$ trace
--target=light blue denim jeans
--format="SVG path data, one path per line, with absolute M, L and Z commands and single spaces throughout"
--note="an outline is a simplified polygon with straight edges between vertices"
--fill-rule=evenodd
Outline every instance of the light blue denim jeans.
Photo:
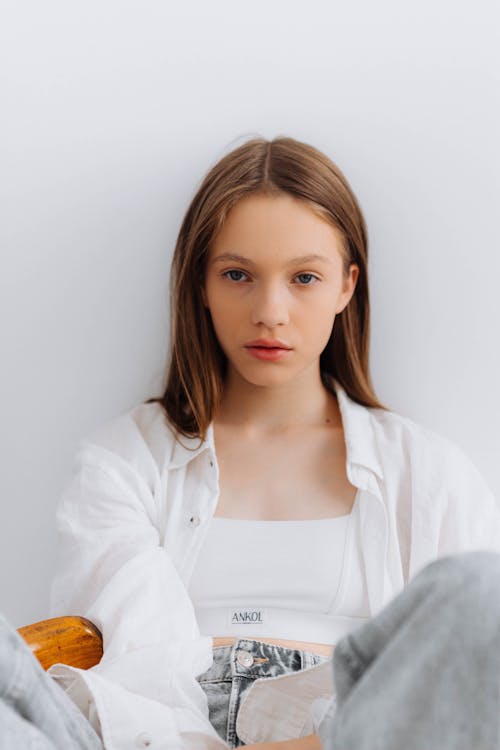
M 377 616 L 342 639 L 333 650 L 333 673 L 338 705 L 336 712 L 324 719 L 318 730 L 324 750 L 500 750 L 500 555 L 490 552 L 472 552 L 437 560 L 425 568 Z M 61 687 L 44 671 L 14 628 L 0 615 L 0 750 L 103 750 L 101 740 Z M 233 646 L 216 653 L 213 667 L 198 678 L 209 698 L 210 717 L 218 733 L 238 742 L 232 731 L 239 703 L 249 684 L 236 667 L 238 649 Z M 269 670 L 294 670 L 302 668 L 309 656 L 280 647 L 270 652 Z M 261 654 L 259 642 L 247 641 L 245 650 L 240 640 L 239 649 Z M 269 653 L 264 648 L 261 659 Z
M 261 642 L 257 640 L 241 638 L 233 646 L 214 647 L 214 661 L 212 666 L 204 673 L 196 677 L 207 696 L 210 722 L 231 749 L 245 745 L 237 735 L 236 724 L 239 708 L 244 696 L 257 679 L 263 679 L 309 668 L 321 662 L 327 661 L 329 657 L 320 656 L 309 652 Z

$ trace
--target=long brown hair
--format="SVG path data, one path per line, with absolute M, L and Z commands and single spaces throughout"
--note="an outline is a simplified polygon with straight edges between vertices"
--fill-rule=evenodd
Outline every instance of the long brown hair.
M 169 420 L 180 434 L 205 440 L 207 429 L 215 415 L 222 396 L 228 361 L 217 340 L 208 309 L 204 306 L 201 295 L 209 247 L 231 209 L 240 199 L 253 193 L 278 194 L 287 193 L 306 202 L 315 212 L 340 230 L 344 239 L 344 273 L 348 274 L 351 262 L 359 265 L 359 274 L 353 296 L 343 311 L 336 316 L 330 338 L 319 359 L 323 384 L 334 393 L 331 378 L 335 378 L 354 401 L 369 407 L 388 409 L 376 398 L 369 371 L 370 312 L 367 267 L 368 240 L 364 218 L 357 200 L 344 175 L 328 157 L 312 146 L 289 137 L 277 137 L 272 140 L 253 138 L 233 150 L 218 161 L 207 173 L 188 207 L 180 228 L 173 257 L 170 281 L 171 315 L 171 355 L 163 396 L 146 401 L 161 403 Z

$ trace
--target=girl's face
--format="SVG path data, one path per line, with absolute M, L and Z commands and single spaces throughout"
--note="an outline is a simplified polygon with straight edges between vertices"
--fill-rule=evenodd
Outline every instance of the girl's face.
M 230 211 L 222 228 L 213 241 L 209 251 L 203 296 L 205 306 L 209 309 L 220 346 L 228 358 L 228 366 L 233 368 L 246 380 L 256 385 L 278 385 L 289 381 L 309 368 L 319 371 L 319 358 L 330 337 L 336 314 L 344 309 L 353 294 L 359 270 L 357 265 L 351 264 L 347 278 L 343 273 L 341 232 L 311 211 L 305 203 L 289 195 L 272 196 L 261 194 L 254 194 L 240 200 Z M 247 344 L 257 338 L 278 339 L 291 349 L 284 355 L 262 359 Z

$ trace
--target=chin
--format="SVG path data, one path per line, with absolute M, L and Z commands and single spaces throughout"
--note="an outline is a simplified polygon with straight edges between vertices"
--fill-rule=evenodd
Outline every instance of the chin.
M 255 371 L 251 372 L 246 367 L 245 370 L 235 368 L 237 375 L 243 380 L 255 386 L 266 387 L 271 387 L 285 385 L 294 379 L 295 375 L 284 370 L 278 371 L 277 368 L 273 372 L 267 371 L 269 372 L 261 371 L 265 369 L 263 367 L 260 372 Z

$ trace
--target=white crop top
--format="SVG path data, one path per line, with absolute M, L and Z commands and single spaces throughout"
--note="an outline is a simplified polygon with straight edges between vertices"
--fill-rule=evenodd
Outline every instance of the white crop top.
M 212 517 L 188 586 L 188 592 L 193 602 L 201 634 L 209 636 L 271 637 L 312 642 L 334 643 L 339 634 L 339 617 L 348 632 L 356 623 L 351 620 L 369 617 L 363 567 L 356 539 L 357 495 L 351 513 L 340 517 L 314 520 L 261 521 Z

